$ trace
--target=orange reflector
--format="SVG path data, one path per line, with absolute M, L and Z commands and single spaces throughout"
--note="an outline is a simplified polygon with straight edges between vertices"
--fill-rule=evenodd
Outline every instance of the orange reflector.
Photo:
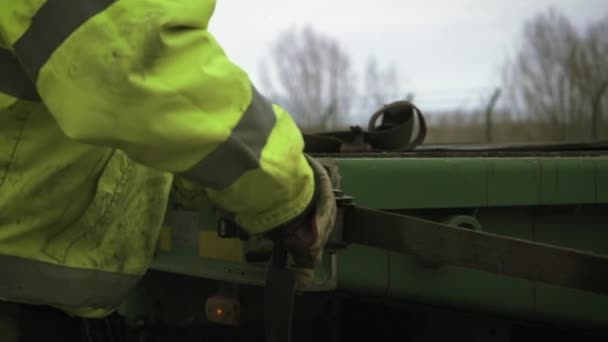
M 240 318 L 240 302 L 235 298 L 228 297 L 219 295 L 207 298 L 205 310 L 207 320 L 216 323 L 237 326 Z

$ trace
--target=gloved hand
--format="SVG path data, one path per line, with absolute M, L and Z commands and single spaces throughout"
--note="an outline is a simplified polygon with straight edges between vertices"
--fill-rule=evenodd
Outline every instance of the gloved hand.
M 291 259 L 290 267 L 296 272 L 297 289 L 304 289 L 311 286 L 314 278 L 314 267 L 321 263 L 324 248 L 335 224 L 337 212 L 336 202 L 330 177 L 323 166 L 317 161 L 312 158 L 308 158 L 315 175 L 315 194 L 309 208 L 301 215 L 293 221 L 268 233 L 268 237 L 273 241 L 282 243 L 289 252 Z

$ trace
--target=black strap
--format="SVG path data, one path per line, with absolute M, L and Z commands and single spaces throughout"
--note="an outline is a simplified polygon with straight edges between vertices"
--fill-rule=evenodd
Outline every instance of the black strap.
M 414 256 L 432 264 L 444 264 L 464 267 L 571 288 L 603 294 L 608 294 L 608 257 L 572 249 L 450 226 L 409 216 L 350 206 L 344 208 L 343 238 L 345 242 L 365 245 Z
M 284 245 L 280 237 L 273 239 L 272 262 L 267 274 L 264 292 L 264 325 L 267 342 L 291 342 L 291 330 L 294 302 L 296 291 L 296 274 L 287 268 L 288 250 Z M 218 228 L 218 235 L 223 238 L 239 238 L 243 240 L 249 240 L 250 235 L 230 217 L 224 217 L 219 221 Z M 260 261 L 266 261 L 265 255 L 263 255 Z
M 273 249 L 273 264 L 267 275 L 264 297 L 264 312 L 265 330 L 267 342 L 291 342 L 291 331 L 294 301 L 296 290 L 296 280 L 295 273 L 286 268 L 287 256 L 287 251 L 281 243 L 275 241 Z
M 423 143 L 426 136 L 427 128 L 422 112 L 415 105 L 408 101 L 397 101 L 382 107 L 372 114 L 368 124 L 367 131 L 358 126 L 353 126 L 347 131 L 338 131 L 313 134 L 304 134 L 305 152 L 310 153 L 335 153 L 362 152 L 374 150 L 387 151 L 404 151 L 413 149 Z M 414 124 L 417 120 L 419 127 L 414 138 Z

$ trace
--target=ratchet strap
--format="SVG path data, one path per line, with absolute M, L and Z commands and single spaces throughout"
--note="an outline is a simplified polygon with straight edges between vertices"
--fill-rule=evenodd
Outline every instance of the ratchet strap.
M 404 151 L 413 149 L 423 143 L 426 136 L 427 128 L 422 112 L 415 105 L 408 101 L 397 101 L 384 106 L 376 111 L 370 118 L 367 131 L 358 126 L 352 126 L 350 130 L 318 133 L 314 134 L 304 134 L 305 147 L 303 152 L 310 153 L 337 153 L 379 151 Z M 419 124 L 416 132 L 415 128 L 415 122 Z
M 353 206 L 352 201 L 338 198 L 341 218 L 341 224 L 335 227 L 326 247 L 328 251 L 344 248 L 351 244 L 364 245 L 415 257 L 428 265 L 451 265 L 585 291 L 608 295 L 608 256 L 526 240 L 508 237 L 470 229 L 452 226 L 411 216 Z M 281 245 L 275 245 L 273 255 L 273 264 L 268 274 L 265 292 L 265 318 L 267 342 L 289 342 L 291 337 L 291 327 L 295 290 L 295 274 L 285 268 L 287 253 Z
M 608 256 L 578 250 L 457 227 L 413 217 L 382 211 L 351 206 L 344 209 L 343 240 L 346 244 L 358 244 L 380 248 L 406 255 L 410 255 L 430 263 L 464 267 L 559 286 L 608 295 Z
M 294 302 L 296 290 L 296 277 L 294 272 L 286 268 L 287 260 L 287 251 L 283 245 L 275 242 L 273 248 L 272 265 L 267 275 L 266 285 L 264 291 L 264 319 L 266 339 L 267 342 L 291 342 L 291 330 Z

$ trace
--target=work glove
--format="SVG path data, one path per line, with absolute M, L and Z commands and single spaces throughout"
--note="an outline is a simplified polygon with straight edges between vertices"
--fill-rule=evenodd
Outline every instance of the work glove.
M 336 201 L 330 176 L 322 165 L 312 158 L 308 158 L 315 176 L 315 192 L 310 205 L 301 215 L 289 223 L 269 232 L 267 236 L 276 243 L 282 243 L 289 253 L 289 266 L 296 274 L 296 287 L 301 290 L 308 288 L 312 285 L 314 278 L 314 268 L 321 262 L 324 248 L 334 227 L 337 213 Z

